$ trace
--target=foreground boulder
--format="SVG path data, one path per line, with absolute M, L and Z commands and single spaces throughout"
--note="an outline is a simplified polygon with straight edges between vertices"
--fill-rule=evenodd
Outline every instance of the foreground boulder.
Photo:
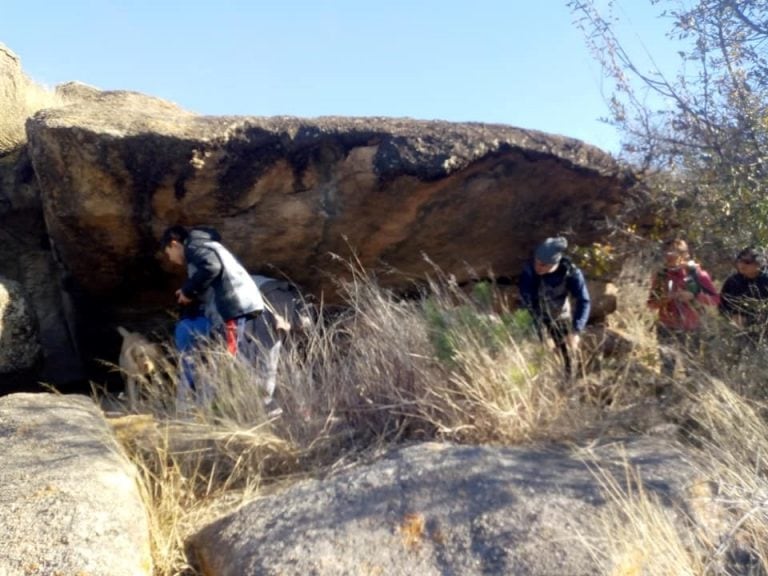
M 258 500 L 203 528 L 189 540 L 189 548 L 204 576 L 274 575 L 409 574 L 424 576 L 445 574 L 588 575 L 602 573 L 587 543 L 600 542 L 599 515 L 607 505 L 598 470 L 605 470 L 621 480 L 625 479 L 624 459 L 639 475 L 648 493 L 658 496 L 669 510 L 686 510 L 688 517 L 678 516 L 678 526 L 683 534 L 697 529 L 716 539 L 718 528 L 709 490 L 696 489 L 697 474 L 684 453 L 664 441 L 647 438 L 613 443 L 578 456 L 574 448 L 503 448 L 424 444 L 401 450 L 371 465 L 357 467 L 326 480 L 306 481 L 281 494 Z M 642 555 L 638 555 L 636 565 L 627 567 L 626 573 L 642 573 Z
M 44 394 L 14 394 L 0 398 L 0 438 L 3 448 L 0 454 L 0 508 L 4 512 L 0 516 L 0 575 L 37 574 L 136 576 L 152 574 L 148 518 L 138 491 L 134 469 L 122 455 L 98 407 L 87 397 Z

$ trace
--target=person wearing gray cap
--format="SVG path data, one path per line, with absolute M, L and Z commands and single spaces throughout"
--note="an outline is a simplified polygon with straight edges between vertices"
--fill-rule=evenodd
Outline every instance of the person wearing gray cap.
M 545 327 L 564 361 L 566 376 L 570 378 L 573 374 L 573 366 L 572 355 L 578 350 L 581 334 L 584 330 L 590 313 L 591 301 L 583 273 L 564 253 L 569 244 L 564 237 L 552 237 L 547 239 L 536 248 L 532 259 L 525 265 L 519 281 L 521 305 L 532 315 L 539 337 L 543 340 L 545 336 L 543 328 Z

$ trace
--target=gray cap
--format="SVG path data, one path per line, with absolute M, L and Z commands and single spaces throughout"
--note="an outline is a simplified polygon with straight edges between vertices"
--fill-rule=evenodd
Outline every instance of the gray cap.
M 543 264 L 552 265 L 559 263 L 568 245 L 567 239 L 563 237 L 549 237 L 537 247 L 534 255 L 536 260 L 537 260 Z

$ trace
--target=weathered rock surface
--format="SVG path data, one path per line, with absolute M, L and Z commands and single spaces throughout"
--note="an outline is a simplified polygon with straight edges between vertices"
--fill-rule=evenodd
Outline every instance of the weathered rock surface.
M 0 119 L 0 156 L 16 148 L 23 139 L 24 135 L 24 123 L 27 115 L 17 113 L 22 110 L 21 98 L 29 82 L 28 78 L 23 74 L 19 58 L 0 42 L 0 110 L 4 111 Z
M 122 455 L 98 407 L 87 397 L 44 394 L 14 394 L 0 398 L 0 438 L 3 448 L 0 454 L 0 510 L 0 575 L 45 574 L 132 576 L 150 575 L 152 571 L 148 521 L 135 480 L 136 471 Z
M 33 370 L 40 360 L 42 354 L 39 338 L 37 320 L 31 308 L 27 297 L 20 284 L 12 280 L 0 276 L 0 387 L 3 383 L 3 379 L 16 374 Z
M 73 337 L 72 323 L 68 319 L 69 302 L 66 292 L 62 291 L 59 270 L 53 256 L 47 234 L 37 182 L 25 148 L 21 148 L 0 158 L 0 276 L 19 283 L 28 299 L 30 315 L 36 319 L 35 326 L 30 325 L 29 330 L 38 332 L 43 353 L 42 364 L 34 378 L 56 385 L 78 381 L 83 378 L 83 370 Z M 30 387 L 34 380 L 30 375 L 19 374 L 16 379 L 21 387 Z
M 203 528 L 189 540 L 189 548 L 206 576 L 273 575 L 322 575 L 387 574 L 440 575 L 448 574 L 591 575 L 601 573 L 585 542 L 599 535 L 597 517 L 606 504 L 595 470 L 597 466 L 624 479 L 623 459 L 638 470 L 647 492 L 658 495 L 668 508 L 679 511 L 680 528 L 686 532 L 693 528 L 685 522 L 701 523 L 697 528 L 717 532 L 718 526 L 707 513 L 711 503 L 709 493 L 690 489 L 697 482 L 694 468 L 680 451 L 668 442 L 647 438 L 609 444 L 579 455 L 565 448 L 500 448 L 425 444 L 409 447 L 373 464 L 355 468 L 326 480 L 307 481 L 277 495 L 253 502 Z
M 0 43 L 0 145 L 0 275 L 20 283 L 28 297 L 30 307 L 38 321 L 40 339 L 44 354 L 43 363 L 36 377 L 48 383 L 59 384 L 81 380 L 83 373 L 66 315 L 66 295 L 62 295 L 58 270 L 49 244 L 37 180 L 25 146 L 26 139 L 25 124 L 28 117 L 42 107 L 60 105 L 85 97 L 85 88 L 69 85 L 61 92 L 51 92 L 31 81 L 23 72 L 19 58 Z M 16 379 L 22 388 L 35 385 L 29 374 L 18 374 Z

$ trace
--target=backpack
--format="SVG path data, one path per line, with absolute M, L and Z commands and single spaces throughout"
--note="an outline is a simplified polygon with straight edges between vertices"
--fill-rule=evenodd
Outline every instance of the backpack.
M 699 267 L 693 263 L 688 263 L 688 275 L 693 281 L 697 289 L 696 294 L 702 291 L 709 295 L 713 296 L 717 295 L 717 292 L 713 291 L 702 283 L 700 279 L 699 272 Z
M 558 283 L 554 285 L 546 284 L 544 292 L 542 289 L 542 277 L 534 274 L 535 282 L 535 288 L 538 300 L 538 305 L 541 311 L 548 320 L 562 320 L 571 317 L 571 307 L 568 292 L 567 284 L 570 278 L 574 276 L 576 268 L 575 264 L 567 256 L 562 256 L 557 272 L 562 275 Z M 562 305 L 555 309 L 547 309 L 547 305 L 562 300 Z M 566 268 L 561 274 L 560 267 Z
M 303 333 L 312 323 L 312 313 L 304 297 L 293 283 L 287 281 L 259 275 L 252 275 L 265 301 L 273 312 L 277 312 L 290 323 L 292 333 Z

